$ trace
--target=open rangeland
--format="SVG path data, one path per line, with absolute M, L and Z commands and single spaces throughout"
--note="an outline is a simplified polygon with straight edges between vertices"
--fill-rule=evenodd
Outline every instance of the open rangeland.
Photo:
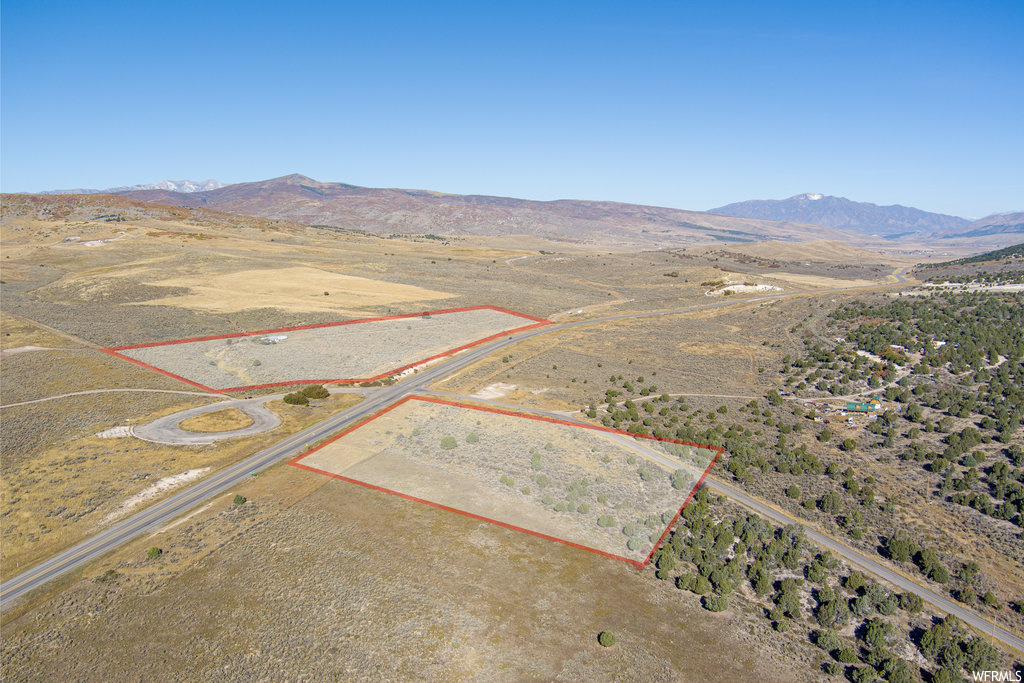
M 759 262 L 747 248 L 727 254 L 672 251 L 624 252 L 534 238 L 492 237 L 381 236 L 101 197 L 6 200 L 0 224 L 3 245 L 2 396 L 3 409 L 0 572 L 7 578 L 101 528 L 361 399 L 335 394 L 308 407 L 271 403 L 283 424 L 267 434 L 198 447 L 168 446 L 94 434 L 216 401 L 201 389 L 102 352 L 102 348 L 484 305 L 562 322 L 723 302 L 723 308 L 589 325 L 535 337 L 465 368 L 432 388 L 582 417 L 614 387 L 617 402 L 683 394 L 691 404 L 677 426 L 698 425 L 723 404 L 730 416 L 780 383 L 779 366 L 825 334 L 824 316 L 851 292 L 814 293 L 846 283 L 890 283 L 899 263 L 855 253 L 856 263 L 806 261 L 777 249 Z M 241 679 L 312 675 L 343 678 L 586 679 L 626 677 L 671 680 L 719 677 L 817 681 L 821 654 L 805 637 L 777 638 L 759 609 L 704 610 L 692 594 L 611 559 L 292 467 L 277 466 L 238 488 L 246 503 L 219 498 L 21 601 L 3 614 L 4 679 L 146 676 Z M 530 441 L 507 424 L 474 442 L 521 455 L 489 484 L 550 514 L 568 497 L 545 503 L 535 480 L 531 448 L 553 467 L 552 448 L 588 440 L 579 429 Z M 376 438 L 423 440 L 416 466 L 437 465 L 442 457 L 466 458 L 461 476 L 479 476 L 465 437 L 485 425 L 463 415 L 450 435 L 437 419 Z M 679 507 L 677 498 L 628 519 L 616 519 L 615 554 L 649 551 L 652 540 L 633 550 L 622 528 Z M 213 412 L 185 425 L 201 432 L 236 428 L 239 415 Z M 880 492 L 894 485 L 880 460 L 870 466 Z M 617 632 L 619 645 L 602 649 L 595 636 L 603 629 Z M 747 424 L 756 437 L 776 426 L 775 416 Z M 779 301 L 746 301 L 759 294 L 804 292 Z M 389 364 L 392 346 L 359 349 Z M 779 479 L 766 475 L 762 492 L 774 502 Z M 401 475 L 400 467 L 369 470 L 363 476 Z M 265 359 L 246 357 L 248 373 L 266 365 Z M 726 295 L 724 281 L 751 288 Z M 456 449 L 440 448 L 446 435 L 457 439 Z M 922 524 L 936 518 L 920 507 Z M 112 656 L 109 642 L 125 643 Z M 147 560 L 149 546 L 164 550 Z

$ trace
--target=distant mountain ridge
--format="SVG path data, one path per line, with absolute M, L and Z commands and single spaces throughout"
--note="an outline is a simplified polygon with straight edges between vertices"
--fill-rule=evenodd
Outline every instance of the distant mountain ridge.
M 225 187 L 225 184 L 213 179 L 208 179 L 203 181 L 178 180 L 180 181 L 164 180 L 156 183 L 101 189 L 77 189 L 44 191 L 37 194 L 118 194 L 131 191 L 154 190 L 161 190 L 180 193 L 190 193 L 208 191 Z
M 884 206 L 862 202 L 855 202 L 845 198 L 811 193 L 805 193 L 782 200 L 753 200 L 735 203 L 709 210 L 709 213 L 739 217 L 816 224 L 835 228 L 852 230 L 889 239 L 909 237 L 929 237 L 943 234 L 952 235 L 971 223 L 966 218 L 934 213 L 900 205 Z
M 997 214 L 991 215 L 970 223 L 961 230 L 956 231 L 956 237 L 978 237 L 982 236 L 1024 233 L 1024 212 L 1013 212 L 1015 213 Z
M 749 242 L 826 240 L 877 249 L 896 245 L 943 241 L 942 248 L 994 249 L 1017 241 L 1016 235 L 1024 231 L 1024 213 L 994 215 L 972 223 L 963 218 L 935 214 L 904 206 L 880 206 L 817 194 L 798 195 L 787 200 L 741 202 L 705 212 L 607 201 L 571 200 L 540 201 L 496 196 L 450 194 L 427 190 L 365 187 L 339 182 L 321 182 L 298 173 L 268 180 L 225 185 L 216 181 L 172 181 L 100 191 L 58 191 L 43 194 L 104 193 L 172 206 L 205 207 L 235 214 L 315 226 L 360 230 L 378 234 L 422 234 L 496 236 L 516 235 L 621 248 L 684 248 L 699 245 Z
M 633 248 L 682 247 L 719 242 L 731 243 L 771 239 L 792 241 L 814 238 L 850 241 L 860 238 L 859 233 L 799 224 L 712 215 L 704 212 L 602 201 L 567 200 L 539 201 L 505 197 L 448 194 L 426 190 L 362 187 L 344 183 L 326 183 L 298 174 L 263 181 L 235 184 L 208 191 L 185 193 L 163 190 L 128 190 L 115 194 L 143 201 L 182 206 L 209 207 L 224 211 L 312 225 L 321 225 L 363 230 L 379 234 L 504 235 L 526 235 L 558 240 Z

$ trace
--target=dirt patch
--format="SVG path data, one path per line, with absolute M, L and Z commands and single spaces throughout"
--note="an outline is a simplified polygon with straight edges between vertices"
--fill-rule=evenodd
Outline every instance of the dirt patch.
M 513 391 L 518 387 L 514 384 L 511 384 L 499 382 L 489 385 L 471 395 L 472 397 L 487 400 L 492 400 L 506 396 L 509 392 Z
M 49 347 L 45 347 L 30 345 L 26 346 L 21 346 L 0 350 L 0 357 L 22 353 L 36 351 L 42 351 L 53 350 Z
M 253 420 L 249 415 L 234 407 L 199 415 L 185 420 L 178 424 L 180 428 L 189 431 L 205 433 L 213 433 L 231 431 L 248 427 L 253 424 Z
M 210 467 L 204 467 L 161 478 L 152 485 L 132 496 L 124 502 L 114 511 L 106 516 L 103 520 L 104 524 L 111 522 L 124 516 L 140 505 L 157 497 L 166 492 L 199 478 L 209 471 Z
M 859 287 L 877 285 L 877 281 L 861 279 L 837 279 L 817 276 L 783 272 L 778 272 L 771 275 L 772 278 L 789 282 L 809 288 L 836 288 Z

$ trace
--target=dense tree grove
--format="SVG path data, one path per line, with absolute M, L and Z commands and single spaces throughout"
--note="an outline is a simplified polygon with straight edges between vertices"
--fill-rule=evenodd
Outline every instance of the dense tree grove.
M 932 677 L 951 676 L 953 681 L 965 671 L 996 668 L 1000 653 L 983 637 L 974 637 L 953 617 L 934 621 L 932 627 L 917 635 L 898 630 L 896 617 L 900 611 L 912 615 L 922 611 L 922 599 L 913 593 L 895 594 L 854 569 L 839 581 L 843 567 L 829 552 L 816 550 L 805 538 L 802 527 L 795 525 L 776 528 L 755 514 L 725 514 L 718 509 L 721 499 L 700 488 L 664 546 L 654 556 L 657 578 L 672 582 L 679 589 L 699 596 L 702 607 L 713 612 L 730 609 L 730 594 L 751 593 L 776 631 L 785 632 L 798 625 L 808 630 L 812 641 L 830 658 L 821 666 L 824 672 L 834 676 L 845 671 L 850 680 L 920 681 L 919 668 L 893 652 L 913 641 L 935 669 Z M 903 539 L 898 533 L 888 546 L 909 559 L 912 547 L 900 548 Z M 854 639 L 840 634 L 852 630 Z M 810 612 L 803 606 L 810 602 Z

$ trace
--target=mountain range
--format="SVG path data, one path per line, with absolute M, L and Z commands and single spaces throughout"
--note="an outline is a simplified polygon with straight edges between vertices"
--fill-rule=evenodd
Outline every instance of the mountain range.
M 721 216 L 704 212 L 610 202 L 574 200 L 540 201 L 478 195 L 456 195 L 424 190 L 362 187 L 343 183 L 326 183 L 296 174 L 264 181 L 230 185 L 217 189 L 189 194 L 163 190 L 124 190 L 115 194 L 139 200 L 174 205 L 213 208 L 217 210 L 308 224 L 363 230 L 379 234 L 498 235 L 527 235 L 557 240 L 625 247 L 684 247 L 715 242 L 744 242 L 770 239 L 801 240 L 810 236 L 845 241 L 859 237 L 858 233 L 793 223 Z
M 1014 212 L 1002 214 L 995 214 L 975 221 L 955 232 L 956 237 L 972 238 L 996 235 L 1018 235 L 1024 233 L 1024 212 Z M 943 233 L 939 237 L 949 237 L 954 235 Z
M 802 194 L 783 200 L 756 200 L 727 205 L 705 212 L 604 201 L 570 200 L 539 201 L 494 196 L 449 194 L 427 190 L 364 187 L 343 183 L 324 183 L 298 173 L 268 180 L 225 185 L 216 181 L 173 181 L 81 193 L 103 192 L 139 200 L 175 206 L 205 207 L 225 212 L 319 226 L 362 230 L 377 234 L 518 235 L 627 248 L 687 247 L 703 244 L 778 240 L 791 242 L 815 239 L 878 247 L 939 241 L 943 244 L 989 248 L 1011 244 L 1024 229 L 1024 213 L 994 215 L 972 223 L 966 219 L 898 205 L 882 206 L 818 194 Z
M 870 203 L 852 201 L 846 198 L 810 193 L 797 195 L 783 200 L 751 200 L 711 209 L 710 213 L 775 221 L 786 220 L 854 230 L 888 239 L 912 237 L 930 237 L 941 234 L 953 234 L 971 222 L 965 218 L 934 213 L 900 205 L 882 206 Z

